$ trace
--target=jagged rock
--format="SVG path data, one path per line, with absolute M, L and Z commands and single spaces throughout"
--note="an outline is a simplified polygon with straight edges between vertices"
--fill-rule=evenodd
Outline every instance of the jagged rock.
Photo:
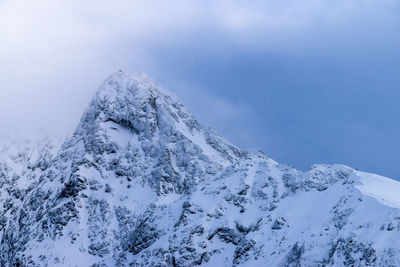
M 299 245 L 297 241 L 292 247 L 289 252 L 286 258 L 285 262 L 285 266 L 292 267 L 298 267 L 302 266 L 301 263 L 301 258 L 305 250 L 304 245 L 304 244 L 300 246 Z
M 282 218 L 277 218 L 274 222 L 271 227 L 271 229 L 275 230 L 279 230 L 283 228 L 286 224 L 286 222 L 285 218 L 281 217 Z
M 315 165 L 306 173 L 276 162 L 260 152 L 249 152 L 233 145 L 198 122 L 175 97 L 165 93 L 145 75 L 128 75 L 119 71 L 107 79 L 95 95 L 73 135 L 62 143 L 49 139 L 36 143 L 21 141 L 0 140 L 0 266 L 195 266 L 199 265 L 218 266 L 400 266 L 400 248 L 396 243 L 400 239 L 399 200 L 395 192 L 400 191 L 400 183 L 380 176 L 365 173 L 340 165 Z

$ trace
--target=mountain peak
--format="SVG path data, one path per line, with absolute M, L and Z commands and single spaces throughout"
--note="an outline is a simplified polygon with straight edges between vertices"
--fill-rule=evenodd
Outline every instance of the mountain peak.
M 172 123 L 171 118 L 175 116 L 170 108 L 174 107 L 187 117 L 192 117 L 174 97 L 163 92 L 161 88 L 156 85 L 153 80 L 143 73 L 128 74 L 120 70 L 107 78 L 102 84 L 96 93 L 83 117 L 77 131 L 95 124 L 113 122 L 127 128 L 131 128 L 134 132 L 139 133 L 149 130 L 150 126 L 154 131 L 159 124 L 159 119 L 168 119 L 170 126 Z
M 360 172 L 342 165 L 315 165 L 307 173 L 273 161 L 261 153 L 250 153 L 236 147 L 198 122 L 177 99 L 163 92 L 150 78 L 142 74 L 130 75 L 120 71 L 110 76 L 96 93 L 73 136 L 56 153 L 51 144 L 46 143 L 34 149 L 29 144 L 14 149 L 0 149 L 4 156 L 0 158 L 0 266 L 299 266 L 400 266 L 400 250 L 396 243 L 400 236 L 399 196 L 400 183 L 380 176 Z
M 106 98 L 114 97 L 118 94 L 123 94 L 123 97 L 127 97 L 127 94 L 131 94 L 137 97 L 143 96 L 147 96 L 151 94 L 161 94 L 160 89 L 150 77 L 143 73 L 137 73 L 129 74 L 121 70 L 119 70 L 111 75 L 105 80 L 96 93 L 96 97 L 108 97 Z
M 95 160 L 104 160 L 104 154 L 110 154 L 108 158 L 120 157 L 120 155 L 114 155 L 113 151 L 130 151 L 135 148 L 135 153 L 141 155 L 148 166 L 150 161 L 159 167 L 164 164 L 163 172 L 167 173 L 169 189 L 161 190 L 159 184 L 161 177 L 157 178 L 157 188 L 164 193 L 179 192 L 187 190 L 191 185 L 196 183 L 204 177 L 206 172 L 212 172 L 236 162 L 242 157 L 246 156 L 246 152 L 234 146 L 224 139 L 199 123 L 174 96 L 165 93 L 147 76 L 143 74 L 135 74 L 131 75 L 118 71 L 105 80 L 95 95 L 91 103 L 83 116 L 74 136 L 73 144 L 84 143 L 84 153 L 90 153 Z M 196 172 L 185 175 L 183 181 L 177 181 L 182 178 L 182 173 L 188 165 L 192 165 Z M 184 150 L 186 154 L 185 158 L 181 158 Z M 157 176 L 152 175 L 151 179 Z

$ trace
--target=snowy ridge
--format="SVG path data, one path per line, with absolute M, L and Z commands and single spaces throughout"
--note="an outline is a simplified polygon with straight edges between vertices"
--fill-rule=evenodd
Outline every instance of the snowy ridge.
M 60 148 L 49 140 L 38 144 L 4 141 L 0 148 L 0 266 L 281 266 L 400 266 L 400 208 L 400 182 L 376 175 L 364 173 L 342 165 L 315 165 L 306 173 L 274 161 L 261 152 L 249 152 L 238 148 L 199 123 L 176 98 L 164 92 L 149 78 L 141 74 L 130 75 L 118 71 L 103 83 L 84 114 L 73 136 L 65 141 Z
M 387 206 L 395 208 L 400 209 L 400 183 L 397 181 L 388 178 L 373 174 L 361 172 L 358 172 L 359 180 L 362 184 L 360 185 L 356 185 L 355 187 L 360 190 L 363 195 L 369 196 L 374 198 L 383 204 Z

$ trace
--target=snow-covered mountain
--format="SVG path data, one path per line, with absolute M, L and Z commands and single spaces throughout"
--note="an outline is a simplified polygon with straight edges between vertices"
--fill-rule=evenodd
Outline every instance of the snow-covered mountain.
M 361 172 L 342 165 L 315 165 L 306 173 L 276 162 L 260 152 L 249 152 L 234 146 L 211 130 L 199 124 L 177 99 L 165 93 L 144 75 L 129 75 L 119 71 L 107 79 L 95 95 L 73 135 L 61 145 L 49 140 L 37 143 L 2 140 L 0 147 L 0 266 L 280 266 L 400 266 L 400 183 L 377 175 Z

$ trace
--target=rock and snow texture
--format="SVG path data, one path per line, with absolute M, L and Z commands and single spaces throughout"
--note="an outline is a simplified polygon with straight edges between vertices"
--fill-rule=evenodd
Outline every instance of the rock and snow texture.
M 128 75 L 120 71 L 107 79 L 94 97 L 75 132 L 61 147 L 48 140 L 35 144 L 28 142 L 15 143 L 3 141 L 0 146 L 0 266 L 281 266 L 400 266 L 400 183 L 390 179 L 358 171 L 342 165 L 315 165 L 306 173 L 285 165 L 279 164 L 260 152 L 254 153 L 240 149 L 198 123 L 177 99 L 164 93 L 145 75 Z

